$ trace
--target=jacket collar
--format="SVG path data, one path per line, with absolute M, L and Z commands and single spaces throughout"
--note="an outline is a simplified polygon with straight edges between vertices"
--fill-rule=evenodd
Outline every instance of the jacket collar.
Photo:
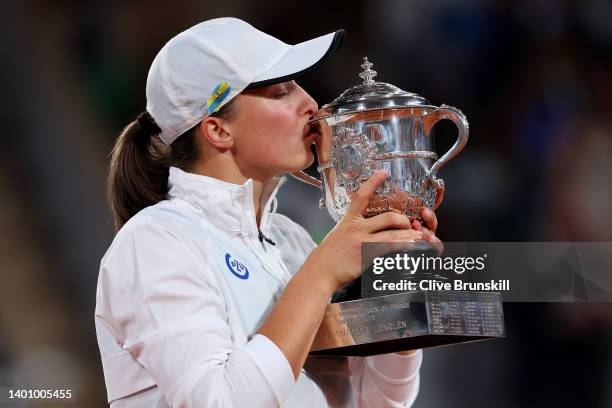
M 276 195 L 279 189 L 286 180 L 286 177 L 275 177 L 263 187 L 260 203 L 263 212 L 259 230 L 257 226 L 253 200 L 253 180 L 249 179 L 242 185 L 230 183 L 210 177 L 187 172 L 172 166 L 169 173 L 169 191 L 168 196 L 170 200 L 177 199 L 185 201 L 195 208 L 203 213 L 207 220 L 217 228 L 226 231 L 239 234 L 246 238 L 257 238 L 260 229 L 264 235 L 269 235 L 270 215 L 275 213 L 277 205 Z

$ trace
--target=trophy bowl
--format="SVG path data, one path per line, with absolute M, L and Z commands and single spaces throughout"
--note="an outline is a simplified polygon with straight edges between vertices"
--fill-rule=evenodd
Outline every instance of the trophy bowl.
M 393 85 L 372 80 L 377 75 L 365 56 L 360 75 L 364 82 L 345 91 L 336 99 L 319 110 L 311 122 L 319 128 L 321 136 L 317 146 L 318 170 L 322 179 L 318 180 L 299 172 L 292 175 L 322 189 L 321 207 L 326 207 L 334 220 L 339 221 L 345 214 L 350 204 L 350 195 L 377 170 L 387 170 L 388 176 L 371 199 L 364 215 L 368 217 L 389 211 L 406 214 L 410 217 L 419 218 L 424 207 L 435 209 L 441 202 L 444 189 L 443 180 L 436 177 L 437 173 L 447 162 L 461 151 L 467 142 L 469 125 L 463 113 L 454 107 L 443 105 L 439 107 L 433 106 L 424 98 L 416 94 L 404 91 Z M 433 126 L 442 119 L 451 120 L 458 128 L 457 140 L 450 150 L 439 159 L 434 149 Z

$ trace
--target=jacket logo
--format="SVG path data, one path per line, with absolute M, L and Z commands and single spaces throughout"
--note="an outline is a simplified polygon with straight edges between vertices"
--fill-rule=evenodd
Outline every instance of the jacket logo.
M 232 274 L 241 279 L 246 280 L 249 276 L 249 272 L 246 266 L 237 260 L 232 257 L 229 253 L 225 253 L 225 261 L 228 268 Z

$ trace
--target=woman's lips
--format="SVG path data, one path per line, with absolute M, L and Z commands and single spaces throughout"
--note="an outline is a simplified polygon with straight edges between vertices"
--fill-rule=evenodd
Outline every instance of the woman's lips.
M 306 126 L 306 128 L 304 137 L 307 142 L 312 143 L 317 141 L 320 136 L 320 128 L 318 124 L 319 123 L 311 123 Z

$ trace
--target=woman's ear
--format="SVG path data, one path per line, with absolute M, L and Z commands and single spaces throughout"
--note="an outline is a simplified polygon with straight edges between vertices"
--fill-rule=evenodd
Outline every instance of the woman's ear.
M 219 149 L 229 149 L 233 147 L 234 143 L 233 137 L 231 133 L 228 121 L 224 119 L 212 116 L 208 116 L 201 121 L 200 126 L 200 130 L 203 136 L 210 144 Z

